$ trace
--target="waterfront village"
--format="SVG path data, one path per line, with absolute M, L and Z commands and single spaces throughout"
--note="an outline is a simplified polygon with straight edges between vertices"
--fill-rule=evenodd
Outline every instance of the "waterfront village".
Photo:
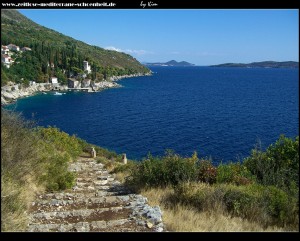
M 145 75 L 143 74 L 138 74 L 119 76 L 110 76 L 107 80 L 103 80 L 98 82 L 93 81 L 87 77 L 91 72 L 91 67 L 88 62 L 89 61 L 83 60 L 83 73 L 75 75 L 72 72 L 69 77 L 66 85 L 62 85 L 58 82 L 58 78 L 52 75 L 46 83 L 38 83 L 34 80 L 29 80 L 29 86 L 25 88 L 22 84 L 9 83 L 5 86 L 1 86 L 1 103 L 2 105 L 10 103 L 21 97 L 29 96 L 37 92 L 55 91 L 55 94 L 61 94 L 60 91 L 79 91 L 94 92 L 102 90 L 107 88 L 120 87 L 120 85 L 114 82 L 123 78 L 133 77 L 138 76 Z M 10 44 L 6 46 L 1 45 L 1 62 L 5 67 L 10 68 L 14 64 L 18 64 L 13 57 L 26 51 L 33 51 L 28 47 L 20 47 L 14 44 Z M 54 64 L 48 62 L 48 67 L 55 68 Z

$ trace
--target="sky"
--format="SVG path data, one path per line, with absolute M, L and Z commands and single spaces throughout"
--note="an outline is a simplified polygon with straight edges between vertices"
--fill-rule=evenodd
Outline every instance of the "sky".
M 128 53 L 141 62 L 165 62 L 170 60 L 185 61 L 202 66 L 225 63 L 246 63 L 271 60 L 276 61 L 299 61 L 299 9 L 241 10 L 210 10 L 196 9 L 184 10 L 172 9 L 149 10 L 141 9 L 131 10 L 71 9 L 67 10 L 59 9 L 23 9 L 18 11 L 39 24 L 52 29 L 86 43 L 104 48 Z

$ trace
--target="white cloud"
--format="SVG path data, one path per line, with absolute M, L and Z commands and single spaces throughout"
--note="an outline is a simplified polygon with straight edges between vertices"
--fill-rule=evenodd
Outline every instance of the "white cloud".
M 142 55 L 149 54 L 153 53 L 145 50 L 136 50 L 126 49 L 124 52 L 131 54 Z
M 148 54 L 152 54 L 154 53 L 149 51 L 143 50 L 137 50 L 127 49 L 123 50 L 119 48 L 112 46 L 108 46 L 110 47 L 107 47 L 104 49 L 111 50 L 119 52 L 126 52 L 124 53 L 139 55 L 137 56 Z
M 109 47 L 104 48 L 107 50 L 111 50 L 119 52 L 125 52 L 120 49 L 113 46 L 109 46 Z

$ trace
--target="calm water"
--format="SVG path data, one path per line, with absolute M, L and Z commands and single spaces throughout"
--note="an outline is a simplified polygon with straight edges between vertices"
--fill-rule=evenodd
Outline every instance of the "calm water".
M 111 89 L 96 93 L 70 93 L 60 96 L 56 96 L 52 94 L 38 95 L 20 100 L 16 104 L 8 107 L 22 112 L 27 119 L 35 119 L 41 126 L 53 125 L 70 134 L 74 134 L 90 142 L 120 153 L 126 153 L 129 158 L 140 159 L 146 156 L 149 151 L 153 155 L 163 155 L 166 149 L 172 149 L 185 156 L 190 155 L 196 150 L 200 156 L 211 156 L 215 162 L 233 160 L 247 156 L 259 139 L 264 148 L 275 141 L 281 133 L 289 137 L 294 137 L 299 134 L 299 69 L 263 69 L 192 67 L 153 67 L 154 75 L 150 77 L 142 77 L 126 79 L 119 82 L 124 88 Z

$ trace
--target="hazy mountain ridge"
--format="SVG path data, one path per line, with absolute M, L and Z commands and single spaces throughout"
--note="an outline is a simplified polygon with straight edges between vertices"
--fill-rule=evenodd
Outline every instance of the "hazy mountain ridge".
M 209 67 L 239 67 L 254 68 L 258 67 L 265 68 L 299 68 L 299 62 L 291 61 L 278 62 L 274 61 L 263 61 L 261 62 L 254 62 L 246 64 L 242 63 L 227 63 L 216 65 L 212 65 Z
M 145 63 L 145 65 L 154 66 L 195 66 L 195 65 L 185 61 L 178 62 L 174 60 L 169 61 L 164 63 L 159 62 L 155 63 Z

